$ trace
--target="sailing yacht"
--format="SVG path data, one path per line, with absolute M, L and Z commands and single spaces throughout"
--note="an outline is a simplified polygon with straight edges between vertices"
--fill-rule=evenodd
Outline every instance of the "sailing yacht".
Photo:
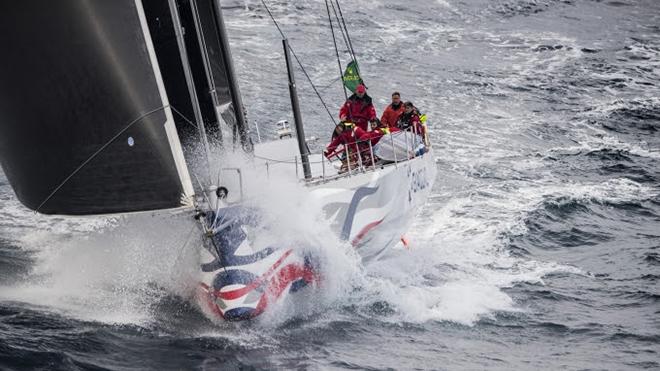
M 264 312 L 270 304 L 300 290 L 322 286 L 315 257 L 281 246 L 252 247 L 244 228 L 259 222 L 259 209 L 246 205 L 245 181 L 240 167 L 231 168 L 239 182 L 212 176 L 210 141 L 248 153 L 261 163 L 267 158 L 264 171 L 295 177 L 322 206 L 325 217 L 339 240 L 352 244 L 365 260 L 375 259 L 399 241 L 416 209 L 424 203 L 432 185 L 435 169 L 430 146 L 420 155 L 413 148 L 411 135 L 383 138 L 379 144 L 401 154 L 392 161 L 375 161 L 374 156 L 355 161 L 345 173 L 321 155 L 309 152 L 296 102 L 295 83 L 285 40 L 284 45 L 296 125 L 295 138 L 284 136 L 271 142 L 253 144 L 249 133 L 219 0 L 132 0 L 110 1 L 62 0 L 44 12 L 42 1 L 28 0 L 0 5 L 0 40 L 4 53 L 0 61 L 0 163 L 19 200 L 28 208 L 44 214 L 85 215 L 120 213 L 181 211 L 199 224 L 203 244 L 199 246 L 200 262 L 196 299 L 202 310 L 212 319 L 237 320 L 250 319 Z M 200 145 L 208 163 L 200 174 L 194 174 L 199 161 L 183 149 Z

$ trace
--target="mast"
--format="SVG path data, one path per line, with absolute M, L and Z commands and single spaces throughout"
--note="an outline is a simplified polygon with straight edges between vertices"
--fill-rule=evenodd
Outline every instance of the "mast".
M 309 160 L 309 150 L 306 143 L 304 131 L 297 92 L 294 75 L 294 73 L 289 52 L 288 40 L 285 38 L 282 40 L 283 44 L 285 57 L 287 68 L 289 84 L 289 89 L 296 130 L 296 135 L 301 156 L 305 179 L 311 179 L 311 170 Z
M 221 45 L 221 52 L 226 70 L 227 78 L 230 90 L 233 108 L 237 122 L 237 126 L 241 143 L 244 148 L 249 144 L 249 139 L 247 136 L 247 124 L 242 100 L 235 72 L 229 44 L 227 36 L 221 8 L 220 0 L 212 0 L 216 21 L 217 32 Z

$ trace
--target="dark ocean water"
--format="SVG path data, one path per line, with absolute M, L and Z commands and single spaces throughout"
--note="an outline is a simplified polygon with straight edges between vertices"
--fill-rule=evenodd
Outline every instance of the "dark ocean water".
M 139 219 L 47 217 L 33 214 L 18 203 L 4 176 L 0 172 L 0 369 L 90 370 L 195 369 L 282 369 L 613 370 L 660 369 L 660 2 L 652 0 L 582 1 L 524 0 L 342 2 L 361 68 L 380 113 L 392 90 L 398 90 L 428 114 L 439 172 L 432 195 L 409 234 L 411 249 L 396 248 L 382 259 L 363 268 L 338 244 L 326 276 L 345 284 L 318 294 L 312 310 L 282 307 L 251 323 L 213 325 L 186 299 L 189 288 L 181 278 L 194 266 L 180 249 L 191 226 L 170 215 Z M 279 37 L 257 1 L 224 3 L 243 94 L 252 120 L 258 120 L 263 136 L 272 134 L 272 122 L 289 117 L 287 84 Z M 294 47 L 334 112 L 342 101 L 336 64 L 323 1 L 268 1 Z M 331 123 L 299 72 L 298 77 L 308 135 L 327 137 Z

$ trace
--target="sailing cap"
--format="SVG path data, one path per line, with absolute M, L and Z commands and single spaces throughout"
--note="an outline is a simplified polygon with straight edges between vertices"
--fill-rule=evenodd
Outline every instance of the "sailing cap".
M 363 94 L 361 93 L 366 93 L 366 87 L 362 84 L 361 84 L 356 87 L 356 93 Z

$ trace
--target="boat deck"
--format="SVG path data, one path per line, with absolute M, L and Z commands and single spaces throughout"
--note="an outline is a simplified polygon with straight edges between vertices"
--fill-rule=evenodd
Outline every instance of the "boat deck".
M 348 162 L 346 168 L 340 172 L 342 162 L 336 156 L 334 160 L 329 160 L 321 153 L 314 153 L 309 155 L 309 160 L 312 177 L 305 180 L 302 162 L 296 140 L 292 138 L 269 141 L 255 145 L 255 158 L 257 163 L 262 162 L 267 174 L 280 174 L 286 176 L 294 177 L 300 181 L 304 181 L 306 185 L 313 186 L 357 175 L 399 166 L 399 164 L 412 160 L 419 156 L 410 149 L 406 151 L 411 154 L 405 158 L 398 159 L 394 157 L 393 161 L 374 160 L 374 156 L 365 156 L 364 160 L 359 154 L 354 161 Z M 374 150 L 370 148 L 371 153 Z

